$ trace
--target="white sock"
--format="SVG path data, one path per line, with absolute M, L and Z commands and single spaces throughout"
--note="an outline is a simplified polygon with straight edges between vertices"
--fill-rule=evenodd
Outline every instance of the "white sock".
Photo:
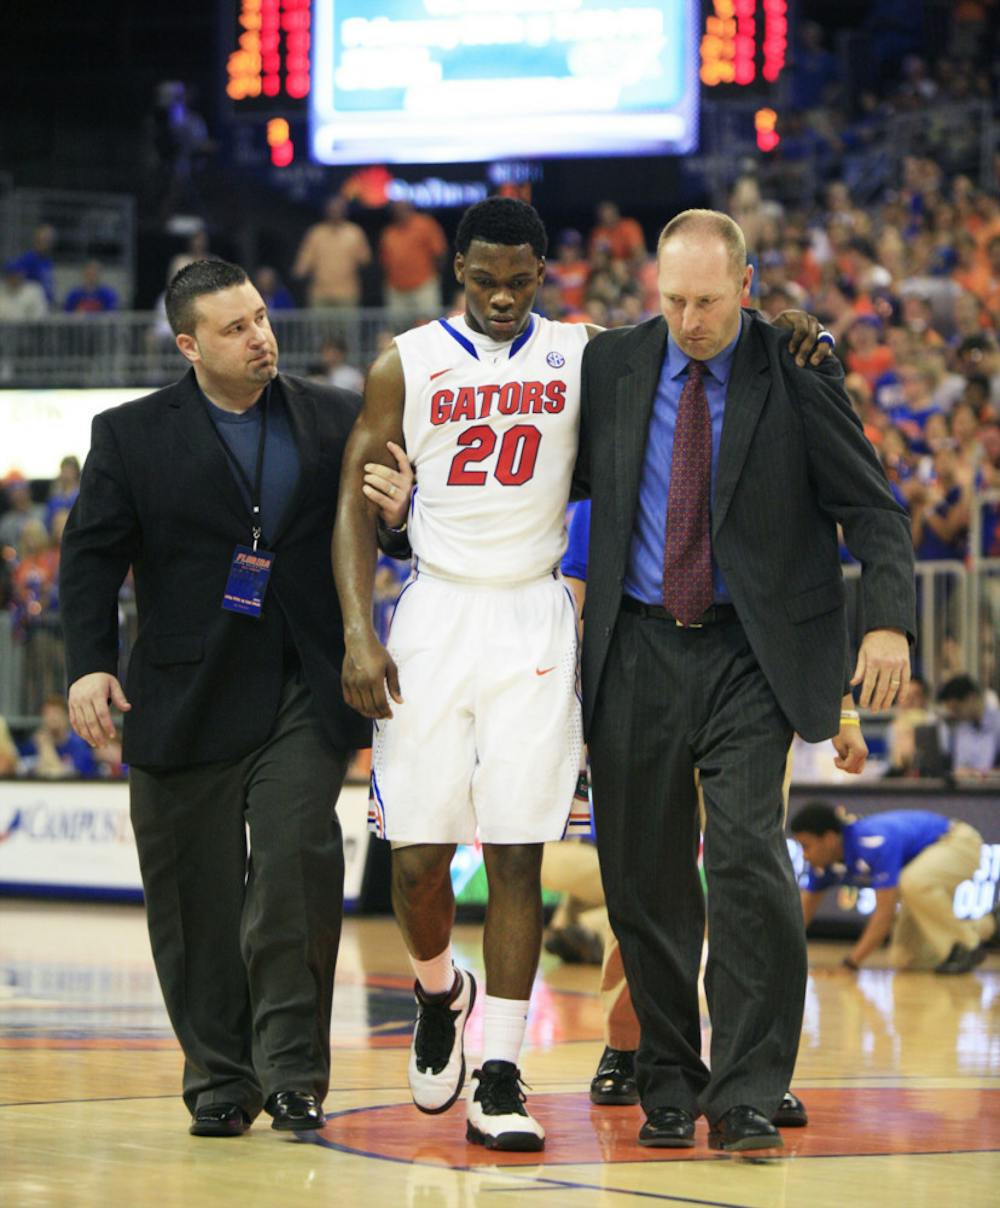
M 453 964 L 451 943 L 438 956 L 425 961 L 418 960 L 411 955 L 410 958 L 416 979 L 425 995 L 436 995 L 446 993 L 452 989 L 455 981 L 455 972 Z
M 485 994 L 483 1060 L 500 1060 L 518 1064 L 526 1026 L 529 1004 L 528 1000 L 513 1000 L 495 997 Z

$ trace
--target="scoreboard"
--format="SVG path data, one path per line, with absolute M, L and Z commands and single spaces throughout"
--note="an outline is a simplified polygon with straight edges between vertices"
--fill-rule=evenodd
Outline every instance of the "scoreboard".
M 227 54 L 225 89 L 226 95 L 242 112 L 267 113 L 287 107 L 302 108 L 311 91 L 313 41 L 311 0 L 237 0 L 232 36 L 233 43 Z
M 682 156 L 698 150 L 700 100 L 751 99 L 761 107 L 754 118 L 760 151 L 774 151 L 780 140 L 777 106 L 787 69 L 790 0 L 230 0 L 223 6 L 225 111 L 236 121 L 248 119 L 260 128 L 253 138 L 278 169 L 304 158 L 321 165 L 461 164 L 623 156 Z

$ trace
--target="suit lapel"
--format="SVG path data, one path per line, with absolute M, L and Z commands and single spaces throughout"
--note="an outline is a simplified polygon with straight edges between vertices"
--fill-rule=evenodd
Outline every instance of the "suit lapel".
M 651 322 L 628 358 L 625 372 L 617 381 L 615 417 L 615 494 L 617 529 L 626 541 L 633 528 L 644 455 L 650 418 L 665 349 L 667 330 L 665 320 Z
M 717 533 L 724 521 L 745 461 L 751 440 L 767 395 L 769 385 L 767 353 L 754 330 L 757 319 L 745 318 L 742 334 L 733 360 L 726 400 L 713 507 L 713 534 Z
M 176 412 L 178 438 L 187 449 L 195 480 L 208 492 L 216 494 L 245 530 L 245 539 L 249 538 L 250 518 L 248 509 L 223 449 L 221 441 L 201 396 L 193 368 L 177 384 L 168 405 Z
M 276 545 L 287 530 L 294 517 L 301 514 L 302 506 L 311 485 L 316 482 L 319 457 L 318 423 L 315 400 L 304 391 L 299 383 L 291 379 L 280 376 L 277 380 L 281 389 L 300 461 L 298 480 L 275 532 L 269 535 L 272 545 Z

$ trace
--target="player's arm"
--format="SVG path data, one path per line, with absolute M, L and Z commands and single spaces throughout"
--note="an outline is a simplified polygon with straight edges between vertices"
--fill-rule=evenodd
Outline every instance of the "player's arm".
M 368 374 L 363 406 L 347 443 L 342 466 L 338 507 L 332 542 L 333 568 L 344 622 L 345 654 L 342 672 L 342 687 L 346 703 L 365 716 L 378 719 L 392 716 L 385 687 L 394 700 L 401 703 L 396 666 L 377 636 L 372 622 L 374 577 L 377 560 L 377 504 L 367 498 L 363 490 L 367 465 L 379 463 L 392 469 L 389 441 L 401 447 L 405 384 L 399 352 L 394 345 L 379 357 Z
M 876 906 L 855 946 L 850 953 L 848 959 L 856 965 L 860 965 L 864 959 L 881 946 L 892 930 L 899 895 L 896 887 L 876 890 Z

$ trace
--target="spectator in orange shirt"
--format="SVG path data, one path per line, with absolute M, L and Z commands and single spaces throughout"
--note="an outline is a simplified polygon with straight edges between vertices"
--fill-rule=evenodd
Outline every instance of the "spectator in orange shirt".
M 584 304 L 586 289 L 590 273 L 590 266 L 582 254 L 582 236 L 577 230 L 567 229 L 561 233 L 556 245 L 556 257 L 546 263 L 546 280 L 558 287 L 562 309 L 567 312 L 580 312 Z
M 983 301 L 988 290 L 990 281 L 990 273 L 988 261 L 974 238 L 964 230 L 956 237 L 955 248 L 957 262 L 951 274 L 952 279 L 965 290 L 973 294 Z
M 20 543 L 20 557 L 15 567 L 13 577 L 14 600 L 26 613 L 29 619 L 36 620 L 55 603 L 59 561 L 58 546 L 54 548 L 43 522 L 32 519 L 23 528 Z
M 991 239 L 986 246 L 987 256 L 987 279 L 982 298 L 995 326 L 1000 326 L 1000 233 Z
M 1000 235 L 1000 200 L 989 191 L 982 191 L 975 196 L 974 203 L 974 216 L 969 223 L 969 228 L 981 247 L 986 247 L 994 237 Z
M 598 206 L 596 212 L 597 224 L 590 233 L 588 248 L 591 257 L 600 246 L 605 247 L 613 260 L 627 261 L 644 257 L 646 252 L 645 238 L 641 227 L 636 220 L 622 217 L 617 205 L 610 201 L 602 201 Z
M 931 299 L 924 294 L 908 293 L 903 296 L 901 303 L 901 324 L 918 338 L 920 345 L 924 348 L 944 344 L 943 338 L 933 325 L 933 309 Z
M 796 284 L 809 296 L 815 294 L 821 286 L 822 271 L 806 239 L 794 238 L 783 241 L 782 248 L 788 280 Z
M 361 270 L 371 262 L 370 245 L 361 227 L 347 219 L 348 203 L 343 197 L 333 196 L 327 202 L 324 220 L 310 227 L 303 238 L 292 271 L 294 277 L 309 280 L 309 305 L 314 308 L 357 307 L 361 300 Z
M 880 413 L 873 403 L 872 391 L 864 378 L 857 373 L 848 373 L 844 381 L 844 388 L 848 395 L 853 409 L 864 427 L 865 434 L 874 447 L 878 447 L 882 445 L 884 432 L 888 425 L 886 417 Z
M 384 275 L 384 298 L 388 309 L 400 318 L 424 318 L 439 314 L 442 308 L 440 272 L 447 250 L 447 241 L 440 225 L 430 215 L 418 212 L 407 202 L 391 202 L 389 223 L 382 234 L 379 247 L 379 256 Z
M 848 332 L 849 349 L 846 360 L 848 370 L 863 377 L 870 388 L 874 388 L 875 384 L 880 377 L 895 366 L 895 358 L 891 348 L 881 341 L 881 321 L 874 315 L 861 315 L 853 322 Z

